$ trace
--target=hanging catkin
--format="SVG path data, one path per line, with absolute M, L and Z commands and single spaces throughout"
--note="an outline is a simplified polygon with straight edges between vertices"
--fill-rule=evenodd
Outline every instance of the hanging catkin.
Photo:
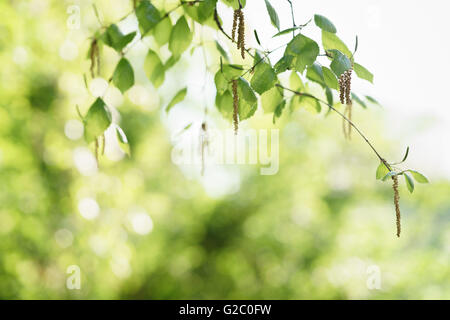
M 244 14 L 241 8 L 234 11 L 233 21 L 232 32 L 231 37 L 233 42 L 235 42 L 239 51 L 240 48 L 242 58 L 245 59 L 245 21 Z M 236 30 L 237 32 L 237 41 L 236 38 Z
M 241 10 L 234 10 L 233 22 L 232 31 L 232 41 L 235 42 L 235 38 L 236 32 L 237 27 L 239 18 L 239 11 Z
M 245 58 L 245 27 L 244 14 L 242 10 L 240 8 L 239 10 L 239 19 L 238 38 L 238 49 L 241 49 L 241 55 L 244 60 Z
M 397 237 L 400 237 L 401 229 L 401 216 L 399 203 L 399 199 L 398 180 L 398 175 L 397 177 L 396 175 L 392 177 L 393 181 L 394 199 L 395 208 L 396 212 L 396 219 L 397 233 Z
M 351 88 L 351 83 L 352 69 L 349 69 L 340 76 L 338 81 L 339 85 L 340 100 L 341 104 L 346 105 L 345 109 L 344 114 L 351 122 L 352 118 L 352 111 Z M 345 119 L 343 119 L 343 129 L 344 135 L 346 139 L 351 139 L 351 131 L 352 125 Z
M 238 80 L 234 79 L 232 82 L 233 102 L 233 118 L 235 134 L 237 134 L 238 130 L 238 126 L 239 122 L 238 117 L 239 99 L 237 87 L 238 85 Z

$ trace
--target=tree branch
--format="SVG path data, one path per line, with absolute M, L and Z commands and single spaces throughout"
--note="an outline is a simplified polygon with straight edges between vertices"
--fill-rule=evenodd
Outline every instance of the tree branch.
M 304 93 L 294 90 L 285 87 L 280 84 L 276 84 L 276 86 L 284 90 L 289 91 L 295 94 L 295 95 L 309 97 L 325 105 L 340 116 L 353 127 L 369 146 L 373 151 L 379 159 L 386 167 L 389 171 L 393 171 L 391 167 L 387 162 L 380 154 L 373 145 L 357 126 L 348 118 L 345 115 L 328 103 L 318 98 L 313 95 L 308 93 Z

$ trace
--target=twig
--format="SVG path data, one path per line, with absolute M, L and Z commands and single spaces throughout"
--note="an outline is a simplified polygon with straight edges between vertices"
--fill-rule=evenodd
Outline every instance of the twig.
M 294 29 L 296 26 L 294 15 L 293 9 L 293 5 L 291 1 L 292 0 L 286 0 L 289 2 L 290 6 L 292 20 L 293 26 Z M 294 38 L 295 36 L 295 30 L 292 30 L 293 36 Z
M 281 48 L 285 47 L 288 44 L 284 44 L 272 50 L 264 52 L 264 56 L 254 63 L 254 65 L 241 75 L 241 77 L 245 76 L 247 74 L 253 70 L 254 70 L 254 68 L 262 62 L 272 53 L 280 49 Z
M 379 153 L 375 148 L 373 145 L 356 125 L 348 118 L 342 113 L 328 103 L 318 98 L 313 95 L 308 93 L 304 93 L 290 89 L 285 87 L 280 84 L 276 84 L 276 86 L 284 90 L 290 91 L 291 92 L 299 96 L 302 96 L 309 97 L 325 105 L 340 116 L 353 127 L 364 140 L 370 147 L 379 159 L 386 167 L 389 171 L 393 171 L 391 167 L 387 162 Z

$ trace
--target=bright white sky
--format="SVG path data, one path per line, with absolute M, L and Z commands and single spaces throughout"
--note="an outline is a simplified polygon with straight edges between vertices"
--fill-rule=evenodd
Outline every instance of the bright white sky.
M 450 179 L 450 109 L 449 94 L 450 54 L 449 19 L 450 1 L 372 0 L 365 1 L 357 0 L 293 0 L 296 23 L 303 24 L 316 13 L 326 16 L 334 23 L 338 31 L 338 35 L 353 50 L 355 35 L 359 36 L 359 48 L 355 59 L 375 74 L 375 86 L 360 80 L 355 85 L 355 91 L 371 94 L 383 104 L 387 127 L 391 129 L 385 135 L 399 138 L 406 145 L 412 146 L 409 163 L 413 167 L 419 168 L 433 179 L 444 176 Z M 274 35 L 274 29 L 270 24 L 263 0 L 248 0 L 245 11 L 251 13 L 246 15 L 249 25 L 257 30 L 263 45 L 271 49 L 284 42 L 276 43 L 267 35 Z M 289 3 L 285 0 L 270 1 L 278 12 L 282 30 L 292 26 Z M 317 29 L 312 23 L 305 32 L 309 35 Z M 316 33 L 315 39 L 320 39 L 320 35 Z

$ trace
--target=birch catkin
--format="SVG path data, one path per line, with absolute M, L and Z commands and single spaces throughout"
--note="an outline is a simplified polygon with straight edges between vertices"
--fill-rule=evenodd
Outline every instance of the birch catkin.
M 240 49 L 242 58 L 245 59 L 245 21 L 244 14 L 241 8 L 234 11 L 232 33 L 231 37 L 233 42 L 237 43 L 237 49 Z M 237 42 L 236 39 L 236 29 L 237 31 Z
M 397 237 L 400 237 L 401 231 L 401 216 L 399 203 L 399 199 L 398 180 L 398 176 L 394 176 L 392 177 L 393 183 L 394 197 L 394 201 L 396 213 L 396 219 L 397 233 Z
M 242 10 L 240 8 L 239 10 L 239 19 L 238 38 L 238 49 L 241 49 L 241 55 L 244 60 L 245 58 L 245 28 L 244 15 Z
M 239 99 L 237 87 L 238 85 L 238 80 L 234 79 L 232 82 L 233 102 L 233 118 L 235 134 L 237 134 L 238 130 L 238 126 L 239 122 L 238 117 Z
M 341 104 L 346 105 L 346 108 L 344 113 L 351 122 L 352 118 L 352 111 L 351 88 L 351 83 L 352 69 L 349 69 L 340 76 L 338 81 L 339 85 L 340 100 Z M 351 124 L 344 119 L 343 120 L 343 129 L 344 135 L 346 139 L 350 139 L 351 135 Z
M 241 10 L 236 10 L 235 9 L 233 18 L 232 35 L 232 41 L 235 42 L 235 38 L 236 32 L 237 27 L 239 18 L 239 11 Z

